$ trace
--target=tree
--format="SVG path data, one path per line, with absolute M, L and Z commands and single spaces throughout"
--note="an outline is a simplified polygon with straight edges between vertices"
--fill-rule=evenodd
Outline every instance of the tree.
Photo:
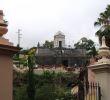
M 43 47 L 49 48 L 53 48 L 54 44 L 53 46 L 53 41 L 50 41 L 50 43 L 47 39 L 43 45 Z
M 106 40 L 106 45 L 110 47 L 110 5 L 108 5 L 104 12 L 100 13 L 99 17 L 95 23 L 94 22 L 94 26 L 99 26 L 100 27 L 99 30 L 95 33 L 97 37 L 98 35 L 99 38 L 99 42 L 101 45 L 102 41 L 101 43 L 102 36 L 105 36 Z
M 27 89 L 28 99 L 31 100 L 35 100 L 35 77 L 34 73 L 33 68 L 35 64 L 35 53 L 36 49 L 32 49 L 27 53 L 29 54 L 28 59 L 28 65 L 29 69 L 28 74 L 28 84 Z
M 75 44 L 74 45 L 76 49 L 85 49 L 87 53 L 87 55 L 95 56 L 97 53 L 94 42 L 90 39 L 88 39 L 85 37 L 82 38 Z
M 33 93 L 35 93 L 35 99 L 36 100 L 75 100 L 73 94 L 71 94 L 71 87 L 68 87 L 67 84 L 71 82 L 72 82 L 77 79 L 78 76 L 79 75 L 72 72 L 61 73 L 60 71 L 60 73 L 56 73 L 53 71 L 44 71 L 44 72 L 40 74 L 39 73 L 37 74 L 36 72 L 34 79 L 35 79 L 35 84 L 36 82 L 35 87 L 34 84 L 31 88 L 31 86 L 32 85 L 33 81 L 31 81 L 32 77 L 31 79 L 32 76 L 30 77 L 30 81 L 29 82 L 29 78 L 27 81 L 27 74 L 25 73 L 14 73 L 14 100 L 34 100 L 33 98 L 34 96 L 33 96 L 34 94 Z M 27 86 L 27 85 L 30 86 L 30 88 L 29 89 L 28 87 L 28 92 L 30 93 L 25 92 L 27 91 Z M 35 90 L 35 92 L 33 92 L 33 86 Z M 28 84 L 31 84 L 31 85 L 30 85 Z M 18 77 L 19 76 L 21 77 Z
M 37 47 L 39 48 L 40 47 L 40 43 L 38 41 Z

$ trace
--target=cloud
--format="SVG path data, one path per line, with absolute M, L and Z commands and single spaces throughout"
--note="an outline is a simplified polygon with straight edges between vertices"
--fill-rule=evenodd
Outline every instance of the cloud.
M 26 48 L 29 47 L 36 46 L 36 45 L 38 41 L 42 43 L 46 40 L 52 40 L 55 33 L 60 30 L 66 35 L 66 41 L 67 45 L 69 43 L 73 45 L 73 41 L 76 42 L 82 37 L 86 36 L 87 37 L 92 39 L 96 42 L 97 42 L 97 38 L 94 35 L 97 29 L 93 26 L 94 21 L 96 20 L 99 15 L 100 12 L 104 11 L 105 7 L 106 9 L 107 4 L 109 4 L 110 0 L 64 0 L 8 0 L 1 0 L 2 2 L 0 5 L 1 8 L 0 9 L 3 9 L 5 14 L 5 20 L 6 18 L 9 22 L 9 30 L 6 36 L 5 37 L 10 39 L 10 41 L 14 42 L 15 46 L 17 43 L 17 33 L 16 33 L 19 28 L 23 30 L 21 32 L 22 34 L 21 42 L 21 46 Z

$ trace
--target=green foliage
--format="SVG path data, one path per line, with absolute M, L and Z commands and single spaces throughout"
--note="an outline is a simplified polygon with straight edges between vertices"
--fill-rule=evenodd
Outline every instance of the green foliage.
M 14 88 L 13 92 L 14 90 L 14 95 L 13 93 L 14 97 L 13 95 L 13 100 L 27 100 L 26 88 L 25 84 L 24 86 L 18 88 Z
M 36 50 L 37 49 L 33 47 L 33 49 L 32 47 L 29 51 L 28 49 L 28 55 L 32 57 L 35 56 Z
M 21 58 L 19 58 L 16 54 L 13 58 L 14 61 L 16 61 L 18 62 L 14 64 L 19 64 L 25 66 L 27 66 L 27 59 L 25 57 Z
M 108 5 L 104 12 L 100 13 L 99 18 L 97 18 L 97 20 L 94 24 L 94 26 L 97 26 L 101 28 L 95 33 L 99 38 L 100 45 L 101 43 L 102 36 L 105 36 L 106 40 L 107 47 L 108 45 L 110 48 L 110 5 Z
M 33 68 L 35 64 L 33 61 L 33 56 L 32 55 L 28 57 L 28 65 L 29 69 L 28 74 L 28 84 L 27 88 L 28 100 L 35 100 L 35 77 L 34 73 Z M 32 51 L 32 53 L 33 53 L 33 52 Z
M 19 63 L 23 65 L 23 66 L 27 66 L 27 59 L 25 58 L 20 58 L 19 61 Z
M 36 86 L 37 90 L 36 88 L 37 92 L 36 90 L 36 100 L 73 100 L 73 97 L 70 92 L 70 88 L 67 87 L 67 83 L 70 81 L 69 77 L 73 78 L 74 74 L 70 73 L 72 74 L 64 73 L 66 74 L 60 73 L 57 74 L 54 72 L 45 71 L 42 75 L 37 75 L 36 78 L 37 78 L 36 83 L 37 83 Z M 68 77 L 65 77 L 66 76 Z M 67 94 L 68 93 L 70 94 Z M 70 98 L 72 99 L 69 99 Z
M 53 41 L 50 41 L 50 43 L 47 39 L 43 45 L 43 47 L 48 48 L 53 48 L 54 44 L 53 46 Z
M 58 73 L 46 71 L 44 73 L 39 75 L 40 74 L 35 74 L 34 76 L 34 80 L 35 84 L 30 88 L 34 88 L 33 87 L 35 88 L 35 100 L 71 100 L 75 100 L 72 94 L 71 93 L 71 88 L 67 87 L 68 82 L 73 81 L 77 76 L 76 74 L 72 73 Z M 14 85 L 14 100 L 34 100 L 34 99 L 29 99 L 27 91 L 27 86 L 29 86 L 29 84 L 31 84 L 30 87 L 32 84 L 32 79 L 31 79 L 30 78 L 31 83 L 28 83 L 29 82 L 28 78 L 28 74 L 26 75 L 22 75 L 24 74 L 20 75 L 20 77 L 17 77 L 22 81 L 17 81 L 17 83 L 15 82 L 14 84 L 18 84 L 18 82 L 22 83 L 22 85 L 21 86 L 17 85 Z M 31 93 L 33 96 L 33 92 L 31 89 Z M 14 81 L 16 81 L 15 79 Z M 31 77 L 32 78 L 32 75 Z
M 94 56 L 97 54 L 97 53 L 94 42 L 90 39 L 88 39 L 84 37 L 80 39 L 79 42 L 78 42 L 74 45 L 76 49 L 85 49 L 87 53 L 87 55 Z
M 14 71 L 13 74 L 14 75 L 13 78 L 13 88 L 14 86 L 13 91 L 13 100 L 27 100 L 27 89 L 26 91 L 27 83 L 27 74 L 25 74 L 19 73 Z
M 17 64 L 21 65 L 26 66 L 28 65 L 28 59 L 27 59 L 29 55 L 34 63 L 35 63 L 35 59 L 36 47 L 33 47 L 28 50 L 24 50 L 20 52 L 22 53 L 18 55 L 19 54 L 14 55 L 13 60 L 17 62 L 14 64 L 19 65 Z

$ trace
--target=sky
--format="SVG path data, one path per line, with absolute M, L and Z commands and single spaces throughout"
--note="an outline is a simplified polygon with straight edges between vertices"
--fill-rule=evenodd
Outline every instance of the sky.
M 95 35 L 95 32 L 99 29 L 95 27 L 94 28 L 94 23 L 97 19 L 98 18 L 100 13 L 104 11 L 108 4 L 110 4 L 110 0 L 0 0 L 0 9 L 4 11 L 4 17 L 8 22 L 8 32 L 4 37 L 8 39 L 9 39 L 9 41 L 14 43 L 15 47 L 17 45 L 18 41 L 18 35 L 17 33 L 18 29 L 21 29 L 21 39 L 20 46 L 24 48 L 29 48 L 35 46 L 37 46 L 38 41 L 39 42 L 42 44 L 47 40 L 52 41 L 53 39 L 54 34 L 58 32 L 58 31 L 62 31 L 65 34 L 66 38 L 66 45 L 72 45 L 72 46 L 77 42 L 83 37 L 87 37 L 88 39 L 92 39 L 96 44 L 98 43 L 98 39 Z

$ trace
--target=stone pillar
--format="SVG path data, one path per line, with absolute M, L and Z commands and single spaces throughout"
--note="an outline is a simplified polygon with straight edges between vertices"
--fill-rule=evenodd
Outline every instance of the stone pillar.
M 106 64 L 102 64 L 92 65 L 88 67 L 91 68 L 93 72 L 94 72 L 96 77 L 96 81 L 99 82 L 101 88 L 101 92 L 102 96 L 101 97 L 102 99 L 100 100 L 110 100 L 110 64 L 108 64 L 104 63 Z
M 19 49 L 13 46 L 14 45 L 2 36 L 7 33 L 8 29 L 7 28 L 8 25 L 7 25 L 6 21 L 3 20 L 3 12 L 4 11 L 0 10 L 0 100 L 12 100 L 13 98 L 13 80 L 12 82 L 13 78 L 13 60 L 12 58 L 15 53 L 19 51 Z
M 110 52 L 108 47 L 106 46 L 105 41 L 105 37 L 103 37 L 102 40 L 102 45 L 99 49 L 98 55 L 100 59 L 99 58 L 98 62 L 96 62 L 92 65 L 89 66 L 90 69 L 95 73 L 96 81 L 99 82 L 101 88 L 101 92 L 102 96 L 101 95 L 101 100 L 110 100 L 110 59 L 107 57 L 110 56 Z

